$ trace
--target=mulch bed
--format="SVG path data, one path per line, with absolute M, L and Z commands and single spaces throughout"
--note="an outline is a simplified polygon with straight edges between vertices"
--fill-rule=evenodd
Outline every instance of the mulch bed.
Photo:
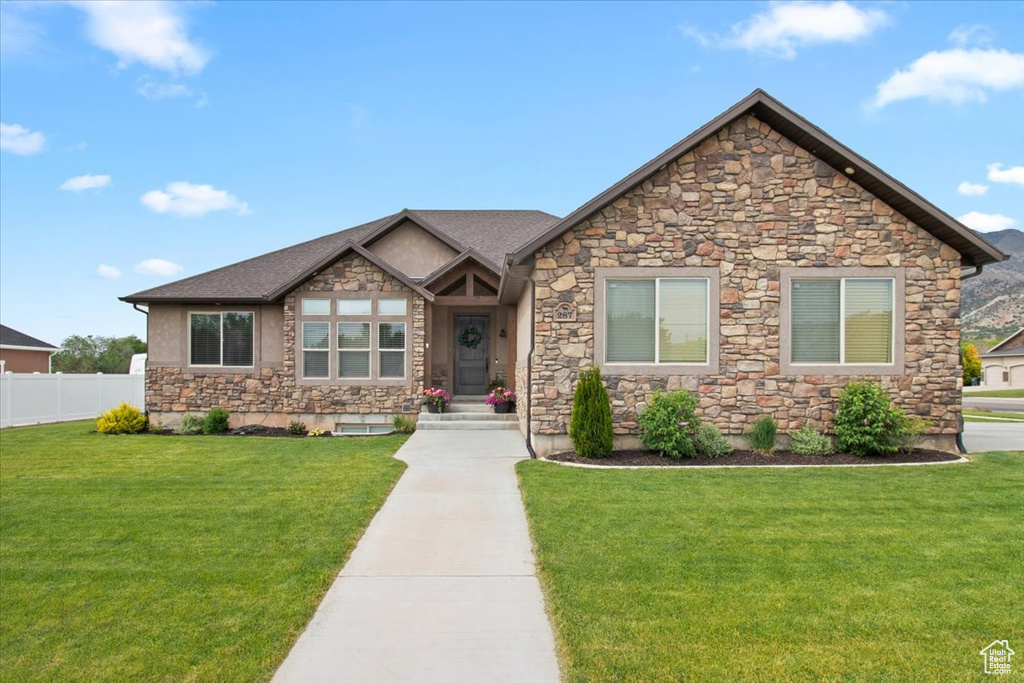
M 268 427 L 260 425 L 249 425 L 239 428 L 230 430 L 226 433 L 214 435 L 217 436 L 250 436 L 265 437 L 288 438 L 308 438 L 306 434 L 292 434 L 285 428 L 280 428 Z M 145 433 L 152 435 L 167 436 L 181 436 L 172 429 L 163 429 L 158 431 L 148 430 Z M 333 435 L 328 431 L 316 438 L 332 437 Z
M 688 467 L 733 465 L 754 466 L 803 465 L 842 465 L 946 462 L 958 460 L 960 456 L 940 451 L 916 449 L 909 453 L 899 453 L 889 456 L 871 456 L 863 457 L 850 454 L 836 454 L 829 456 L 806 456 L 787 451 L 777 451 L 768 457 L 751 451 L 737 450 L 732 455 L 718 458 L 702 456 L 677 460 L 660 456 L 649 451 L 637 450 L 614 451 L 610 458 L 593 459 L 581 457 L 572 452 L 555 454 L 545 458 L 554 461 L 578 463 L 608 467 L 637 466 Z

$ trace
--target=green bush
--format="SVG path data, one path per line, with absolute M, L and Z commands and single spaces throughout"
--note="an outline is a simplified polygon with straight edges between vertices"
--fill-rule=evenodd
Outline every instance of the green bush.
M 146 416 L 133 406 L 126 403 L 120 405 L 102 414 L 97 420 L 96 431 L 103 434 L 137 434 L 145 429 L 147 421 Z
M 919 416 L 908 416 L 904 425 L 905 430 L 898 440 L 898 447 L 901 452 L 909 453 L 915 449 L 919 448 L 927 430 L 931 425 L 931 421 Z
M 600 371 L 596 366 L 581 372 L 576 386 L 570 422 L 570 434 L 575 452 L 582 457 L 599 458 L 611 456 L 613 448 L 613 430 L 610 401 L 606 390 L 602 383 Z
M 693 437 L 693 442 L 697 453 L 703 455 L 711 457 L 724 457 L 730 455 L 735 450 L 727 438 L 723 436 L 718 427 L 710 423 L 700 423 L 694 432 Z
M 747 435 L 747 439 L 752 449 L 756 452 L 765 455 L 769 455 L 774 451 L 778 425 L 775 419 L 770 416 L 766 415 L 757 419 L 752 425 L 750 430 Z
M 690 435 L 699 426 L 699 420 L 696 415 L 697 399 L 690 392 L 680 391 L 665 393 L 658 390 L 638 416 L 638 422 L 640 429 L 640 441 L 647 450 L 658 451 L 661 455 L 677 459 L 684 457 L 694 457 L 696 453 L 695 447 Z
M 507 380 L 504 378 L 499 376 L 490 380 L 487 386 L 487 393 L 491 392 L 497 388 L 507 388 Z
M 205 422 L 205 417 L 199 414 L 187 413 L 182 416 L 179 427 L 175 430 L 177 434 L 186 435 L 197 435 L 203 433 Z
M 834 454 L 834 449 L 832 441 L 827 435 L 821 434 L 808 425 L 790 434 L 790 439 L 791 443 L 790 450 L 797 454 L 807 456 L 826 456 Z
M 219 407 L 215 407 L 206 415 L 203 430 L 203 434 L 219 434 L 226 433 L 229 429 L 229 413 L 224 409 Z
M 891 454 L 896 452 L 907 436 L 911 424 L 902 409 L 893 405 L 880 385 L 870 382 L 852 382 L 841 392 L 833 422 L 840 450 L 862 456 Z
M 306 434 L 307 429 L 306 425 L 302 422 L 297 420 L 289 423 L 287 430 L 289 434 L 299 436 Z
M 410 417 L 400 414 L 396 414 L 393 418 L 393 426 L 396 432 L 403 434 L 411 434 L 415 429 L 415 423 Z

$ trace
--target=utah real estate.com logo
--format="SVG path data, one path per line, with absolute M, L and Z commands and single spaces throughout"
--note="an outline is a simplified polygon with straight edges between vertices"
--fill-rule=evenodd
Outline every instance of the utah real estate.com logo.
M 1011 663 L 1010 659 L 1015 653 L 1009 646 L 1007 640 L 996 640 L 979 652 L 985 658 L 985 667 L 984 672 L 987 674 L 1007 674 L 1011 673 Z

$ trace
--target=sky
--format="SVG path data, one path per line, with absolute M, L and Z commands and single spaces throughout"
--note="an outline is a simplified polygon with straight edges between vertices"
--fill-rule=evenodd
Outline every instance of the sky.
M 538 209 L 564 216 L 753 91 L 764 89 L 947 212 L 980 231 L 1024 226 L 1024 2 L 524 3 L 25 2 L 3 0 L 0 17 L 0 321 L 56 345 L 70 334 L 145 336 L 145 317 L 118 297 L 408 209 Z

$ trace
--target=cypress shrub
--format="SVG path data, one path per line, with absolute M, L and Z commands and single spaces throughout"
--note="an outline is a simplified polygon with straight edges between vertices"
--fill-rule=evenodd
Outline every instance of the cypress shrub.
M 575 452 L 582 457 L 599 458 L 611 456 L 613 447 L 613 428 L 611 414 L 610 400 L 602 382 L 599 368 L 592 367 L 581 372 L 576 386 L 570 424 L 570 434 Z

